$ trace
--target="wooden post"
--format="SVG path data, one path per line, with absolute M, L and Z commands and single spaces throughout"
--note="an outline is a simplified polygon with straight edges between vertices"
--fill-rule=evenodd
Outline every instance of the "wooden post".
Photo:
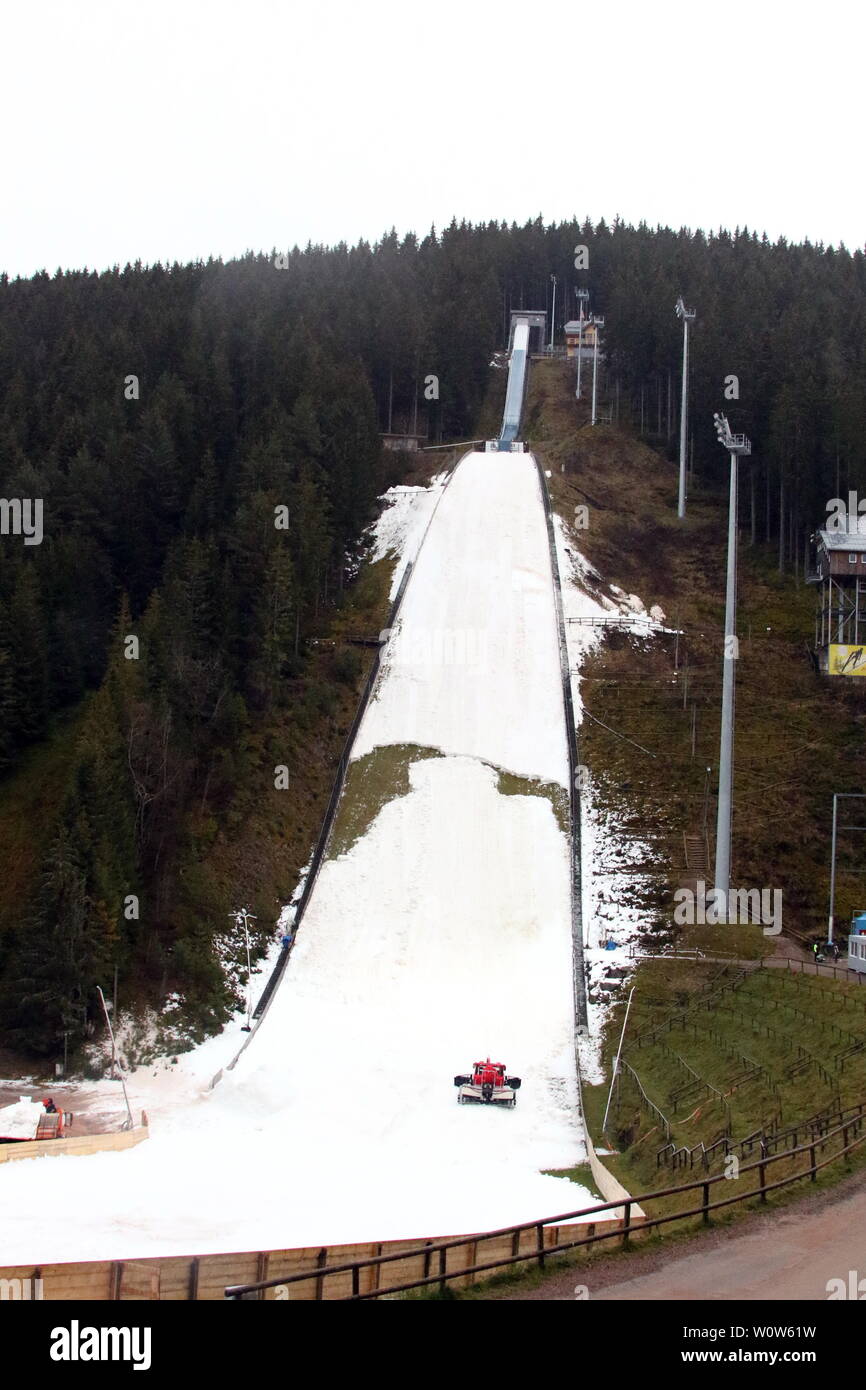
M 324 1275 L 320 1273 L 316 1279 L 316 1290 L 315 1297 L 316 1301 L 323 1301 Z M 316 1265 L 319 1270 L 324 1268 L 327 1258 L 327 1247 L 322 1247 L 317 1256 Z
M 256 1282 L 262 1282 L 268 1279 L 269 1256 L 269 1252 L 260 1252 L 258 1257 Z M 260 1301 L 265 1301 L 266 1289 L 261 1289 L 257 1291 L 257 1299 Z

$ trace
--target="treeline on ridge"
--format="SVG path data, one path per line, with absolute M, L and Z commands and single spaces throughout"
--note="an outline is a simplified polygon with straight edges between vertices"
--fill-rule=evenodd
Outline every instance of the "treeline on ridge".
M 339 604 L 377 494 L 396 478 L 380 449 L 382 430 L 417 426 L 438 440 L 470 435 L 488 384 L 491 352 L 506 341 L 510 310 L 548 305 L 552 273 L 559 279 L 558 326 L 574 312 L 574 287 L 588 285 L 594 311 L 604 313 L 610 377 L 630 400 L 678 371 L 681 329 L 672 309 L 679 293 L 698 310 L 691 363 L 696 469 L 712 480 L 725 462 L 708 425 L 726 374 L 738 374 L 741 398 L 727 407 L 734 428 L 750 432 L 768 479 L 758 538 L 775 539 L 785 564 L 831 496 L 862 478 L 865 388 L 866 276 L 862 253 L 768 242 L 748 233 L 714 235 L 572 221 L 547 228 L 539 219 L 524 226 L 453 224 L 441 233 L 238 259 L 0 279 L 0 495 L 44 500 L 44 540 L 38 547 L 0 536 L 0 774 L 9 786 L 25 755 L 58 735 L 69 712 L 80 711 L 61 791 L 38 830 L 43 847 L 23 899 L 0 908 L 0 1027 L 15 1046 L 48 1056 L 87 1037 L 95 1020 L 95 987 L 114 971 L 155 1002 L 178 990 L 197 1029 L 218 1027 L 233 1003 L 212 938 L 227 909 L 203 874 L 191 820 L 207 810 L 217 822 L 248 773 L 244 742 L 295 698 L 309 660 L 308 642 Z M 141 899 L 141 920 L 127 921 L 122 905 L 132 893 Z M 124 641 L 131 632 L 140 640 L 141 660 L 126 660 Z M 589 271 L 573 269 L 577 244 L 589 247 Z M 288 508 L 288 528 L 273 525 L 276 507 Z M 438 379 L 438 398 L 427 400 L 423 384 Z M 137 400 L 124 384 L 138 379 Z

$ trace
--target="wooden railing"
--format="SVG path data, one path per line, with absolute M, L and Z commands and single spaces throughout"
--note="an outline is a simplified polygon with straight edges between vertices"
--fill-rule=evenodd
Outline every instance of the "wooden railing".
M 803 1145 L 740 1167 L 737 1179 L 720 1174 L 687 1184 L 471 1236 L 442 1241 L 432 1241 L 409 1250 L 329 1266 L 325 1264 L 315 1270 L 242 1285 L 226 1286 L 225 1297 L 232 1300 L 261 1296 L 271 1288 L 289 1298 L 292 1285 L 315 1281 L 317 1299 L 325 1299 L 325 1280 L 336 1279 L 350 1291 L 333 1295 L 339 1300 L 364 1300 L 437 1286 L 444 1291 L 450 1278 L 474 1282 L 474 1277 L 533 1262 L 541 1270 L 552 1256 L 573 1252 L 613 1238 L 626 1247 L 635 1232 L 655 1229 L 699 1216 L 703 1224 L 710 1225 L 712 1212 L 756 1199 L 765 1204 L 769 1195 L 808 1177 L 813 1183 L 821 1170 L 845 1158 L 866 1141 L 862 1110 L 823 1135 L 814 1135 Z M 657 1216 L 645 1216 L 637 1226 L 632 1223 L 633 1209 L 670 1197 L 686 1197 L 700 1193 L 700 1198 L 683 1208 Z M 752 1173 L 758 1175 L 755 1187 L 711 1202 L 711 1190 L 721 1183 L 738 1184 Z M 382 1280 L 385 1269 L 395 1262 L 416 1262 L 420 1274 L 391 1283 Z M 501 1253 L 490 1259 L 477 1259 L 478 1247 L 486 1242 L 510 1242 L 513 1248 L 510 1254 Z M 768 1182 L 768 1172 L 775 1164 L 795 1162 L 802 1155 L 805 1160 L 802 1170 Z M 617 1231 L 594 1229 L 600 1218 L 620 1207 L 624 1212 Z M 574 1222 L 592 1222 L 590 1234 L 563 1239 L 561 1227 Z M 473 1256 L 467 1263 L 455 1265 L 450 1256 L 460 1250 Z M 821 1157 L 829 1143 L 838 1138 L 841 1146 L 828 1157 Z M 547 1244 L 544 1233 L 554 1227 L 555 1239 Z M 534 1233 L 527 1245 L 523 1236 Z

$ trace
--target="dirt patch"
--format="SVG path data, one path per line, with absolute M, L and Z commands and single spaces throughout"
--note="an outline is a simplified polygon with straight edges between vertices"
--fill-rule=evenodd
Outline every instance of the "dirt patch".
M 564 834 L 568 834 L 570 827 L 570 805 L 568 791 L 557 783 L 549 783 L 499 770 L 497 789 L 502 795 L 534 796 L 543 797 L 549 800 L 558 824 Z
M 57 1108 L 73 1115 L 73 1121 L 67 1132 L 73 1137 L 91 1134 L 114 1132 L 120 1129 L 126 1114 L 120 1081 L 117 1081 L 117 1099 L 94 1093 L 92 1089 L 73 1084 L 45 1085 L 39 1088 L 26 1085 L 0 1085 L 0 1108 L 14 1104 L 23 1097 L 28 1097 L 38 1103 L 48 1097 L 52 1097 Z M 140 1117 L 135 1115 L 136 1124 Z
M 336 858 L 345 853 L 365 834 L 385 805 L 392 800 L 408 795 L 411 789 L 409 769 L 417 761 L 443 756 L 439 750 L 408 744 L 381 746 L 350 764 L 329 847 L 329 858 Z

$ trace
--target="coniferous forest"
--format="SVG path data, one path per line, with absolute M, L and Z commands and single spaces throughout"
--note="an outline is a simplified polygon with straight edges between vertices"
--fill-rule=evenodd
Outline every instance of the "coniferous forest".
M 695 473 L 712 484 L 726 466 L 709 419 L 718 408 L 753 439 L 757 481 L 742 513 L 755 541 L 772 545 L 782 571 L 802 571 L 807 537 L 825 514 L 828 500 L 866 481 L 866 268 L 863 253 L 765 241 L 748 232 L 712 235 L 620 225 L 542 224 L 453 225 L 439 234 L 238 259 L 0 279 L 0 496 L 44 500 L 44 540 L 28 547 L 15 535 L 0 536 L 0 792 L 51 740 L 64 744 L 63 777 L 42 798 L 31 836 L 40 847 L 15 899 L 0 911 L 0 1027 L 20 1051 L 46 1056 L 85 1040 L 97 1015 L 95 988 L 118 970 L 126 995 L 159 1002 L 180 993 L 195 1029 L 216 1028 L 234 1002 L 213 941 L 230 908 L 202 868 L 200 827 L 226 834 L 233 797 L 251 773 L 244 751 L 251 736 L 300 697 L 311 637 L 344 601 L 359 544 L 381 490 L 399 479 L 379 435 L 398 421 L 443 440 L 471 437 L 489 385 L 491 353 L 506 343 L 511 308 L 550 307 L 551 275 L 558 277 L 557 329 L 575 313 L 575 287 L 589 287 L 592 311 L 606 316 L 607 394 L 619 420 L 674 448 L 682 330 L 673 308 L 680 293 L 698 313 L 692 338 L 691 391 Z M 573 269 L 577 244 L 589 248 L 588 270 Z M 123 913 L 130 894 L 143 904 L 139 919 Z M 725 400 L 722 383 L 734 374 L 739 398 Z M 439 399 L 425 399 L 424 381 L 438 377 Z M 128 660 L 130 634 L 140 643 L 140 659 Z

